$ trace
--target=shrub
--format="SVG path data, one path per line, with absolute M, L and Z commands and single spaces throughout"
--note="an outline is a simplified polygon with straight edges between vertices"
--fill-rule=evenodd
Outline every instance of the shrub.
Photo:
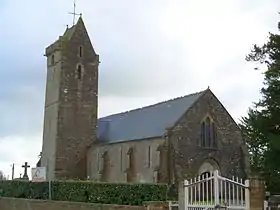
M 51 196 L 52 200 L 83 202 L 110 204 L 135 205 L 142 205 L 146 201 L 166 201 L 169 187 L 165 184 L 144 184 L 108 183 L 100 183 L 85 181 L 55 181 L 51 183 Z M 38 183 L 26 181 L 16 181 L 0 181 L 0 196 L 7 197 L 25 198 L 34 199 L 42 199 L 47 200 L 49 197 L 49 182 L 38 182 Z

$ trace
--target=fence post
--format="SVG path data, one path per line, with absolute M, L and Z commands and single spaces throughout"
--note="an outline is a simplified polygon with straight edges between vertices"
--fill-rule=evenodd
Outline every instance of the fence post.
M 184 187 L 185 201 L 185 210 L 188 210 L 189 202 L 189 187 L 188 186 L 189 182 L 190 181 L 186 180 L 184 182 Z
M 265 184 L 261 177 L 257 176 L 253 177 L 255 176 L 249 178 L 249 182 L 250 198 L 250 209 L 253 210 L 263 210 L 264 206 L 265 194 Z
M 178 202 L 179 208 L 180 210 L 184 210 L 186 205 L 185 202 L 185 185 L 184 187 L 185 182 L 184 181 L 180 181 L 182 182 L 179 182 L 178 191 Z
M 218 170 L 215 170 L 214 173 L 214 193 L 215 205 L 219 204 L 219 179 Z
M 49 180 L 49 200 L 52 200 L 51 185 L 51 180 Z
M 250 181 L 249 180 L 245 180 L 245 188 L 246 186 L 245 191 L 245 204 L 246 210 L 250 210 L 250 191 L 249 187 L 250 185 Z

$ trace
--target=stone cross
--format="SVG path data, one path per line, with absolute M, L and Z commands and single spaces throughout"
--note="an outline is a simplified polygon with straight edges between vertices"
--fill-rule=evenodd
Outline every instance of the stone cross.
M 24 165 L 22 165 L 22 168 L 24 168 L 24 174 L 22 178 L 25 179 L 29 179 L 28 175 L 27 174 L 27 168 L 28 168 L 31 166 L 29 165 L 28 164 L 26 161 Z

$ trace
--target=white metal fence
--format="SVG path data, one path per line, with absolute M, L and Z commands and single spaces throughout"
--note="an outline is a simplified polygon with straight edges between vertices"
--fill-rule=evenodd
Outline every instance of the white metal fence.
M 178 210 L 179 208 L 179 206 L 178 201 L 169 201 L 169 210 Z
M 185 210 L 200 210 L 209 209 L 224 208 L 238 210 L 249 210 L 249 180 L 243 180 L 237 177 L 232 177 L 232 179 L 226 178 L 219 175 L 218 170 L 213 172 L 208 172 L 201 175 L 192 179 L 184 181 L 184 202 Z

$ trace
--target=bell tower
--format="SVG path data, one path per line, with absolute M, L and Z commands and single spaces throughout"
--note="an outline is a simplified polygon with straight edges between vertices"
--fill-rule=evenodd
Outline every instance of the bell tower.
M 65 33 L 55 42 L 46 48 L 45 56 L 47 57 L 47 75 L 44 114 L 43 144 L 40 165 L 46 167 L 47 175 L 47 179 L 51 180 L 58 179 L 70 179 L 77 178 L 82 179 L 86 178 L 87 164 L 87 149 L 93 144 L 96 139 L 97 131 L 98 84 L 98 75 L 99 57 L 94 50 L 81 16 L 76 24 L 71 27 L 66 29 Z

